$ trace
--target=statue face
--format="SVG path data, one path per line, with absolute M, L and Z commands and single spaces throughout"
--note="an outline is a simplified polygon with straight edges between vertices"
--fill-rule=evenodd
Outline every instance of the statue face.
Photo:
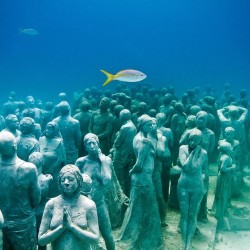
M 152 131 L 153 127 L 153 122 L 151 121 L 149 121 L 145 123 L 142 128 L 144 132 L 148 133 Z
M 70 172 L 66 172 L 61 178 L 60 183 L 62 192 L 66 194 L 74 193 L 78 187 L 78 183 L 76 178 L 74 174 Z
M 197 116 L 196 120 L 197 128 L 206 128 L 207 124 L 207 117 L 205 116 Z
M 89 138 L 86 144 L 86 150 L 87 150 L 89 154 L 96 155 L 98 155 L 99 151 L 99 147 L 98 143 L 94 138 L 90 138 L 90 140 Z
M 19 122 L 17 117 L 14 117 L 9 121 L 8 126 L 10 129 L 17 129 L 19 126 Z
M 234 131 L 230 130 L 231 131 L 226 131 L 225 134 L 225 139 L 230 142 L 231 141 L 234 139 Z
M 155 120 L 153 120 L 151 126 L 151 128 L 152 132 L 156 132 L 157 130 L 157 121 Z
M 52 138 L 54 135 L 54 127 L 51 125 L 47 125 L 46 128 L 45 132 L 45 136 L 48 138 Z
M 189 139 L 189 147 L 193 149 L 197 147 L 201 142 L 201 137 L 197 135 L 192 135 L 194 136 L 190 136 Z

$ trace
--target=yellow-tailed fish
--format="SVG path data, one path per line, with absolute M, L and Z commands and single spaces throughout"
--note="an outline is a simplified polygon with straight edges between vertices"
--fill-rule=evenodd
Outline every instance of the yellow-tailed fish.
M 114 75 L 115 74 L 110 74 L 110 73 L 104 70 L 101 70 L 101 72 L 102 72 L 107 76 L 107 80 L 101 85 L 104 86 L 105 86 L 112 81 L 115 80 L 127 82 L 136 82 L 141 81 L 147 77 L 145 74 L 137 70 L 129 69 L 125 70 L 120 71 Z
M 36 30 L 31 28 L 27 28 L 23 29 L 20 28 L 19 31 L 20 31 L 19 35 L 24 34 L 34 36 L 38 35 L 40 33 Z

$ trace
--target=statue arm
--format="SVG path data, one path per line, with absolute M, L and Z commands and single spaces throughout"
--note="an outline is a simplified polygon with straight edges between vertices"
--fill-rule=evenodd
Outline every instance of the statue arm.
M 179 159 L 181 167 L 185 169 L 187 166 L 188 163 L 189 165 L 189 156 L 186 149 L 187 146 L 186 145 L 182 145 L 181 147 L 180 145 L 179 152 Z
M 131 174 L 136 172 L 140 172 L 142 170 L 144 162 L 145 162 L 147 154 L 148 154 L 149 149 L 149 145 L 147 144 L 151 143 L 146 139 L 144 139 L 144 141 L 142 143 L 141 147 L 139 147 L 137 157 L 136 162 L 135 164 L 129 172 Z
M 248 112 L 248 110 L 247 109 L 243 107 L 239 107 L 239 109 L 243 112 L 240 117 L 239 120 L 244 122 L 246 119 Z
M 218 109 L 217 111 L 218 117 L 221 122 L 228 121 L 228 119 L 224 116 L 223 111 L 227 108 L 221 108 L 223 109 Z
M 233 170 L 234 168 L 235 170 L 235 164 L 231 164 L 230 157 L 228 156 L 224 156 L 223 158 L 222 156 L 221 165 L 220 171 L 223 172 L 228 172 Z
M 50 225 L 52 217 L 51 206 L 51 201 L 48 201 L 46 205 L 44 211 L 40 227 L 38 237 L 38 241 L 39 245 L 44 246 L 52 242 L 58 238 L 65 230 L 65 228 L 62 223 L 61 225 L 60 225 L 56 228 L 52 230 L 50 230 Z
M 179 142 L 180 145 L 183 145 L 188 144 L 188 140 L 190 132 L 189 134 L 189 130 L 188 130 L 183 133 Z
M 174 114 L 171 120 L 171 128 L 170 126 L 172 132 L 173 131 L 176 129 L 178 120 L 178 116 L 175 114 Z
M 54 164 L 55 168 L 57 168 L 62 165 L 65 164 L 66 160 L 66 155 L 64 145 L 62 140 L 61 140 L 56 150 L 57 158 L 56 162 Z M 53 169 L 52 167 L 51 169 Z
M 30 182 L 30 198 L 32 207 L 34 207 L 38 205 L 41 199 L 41 193 L 39 184 L 38 179 L 38 175 L 37 170 L 35 166 L 34 167 L 32 166 L 30 170 L 30 176 L 29 174 Z
M 78 120 L 77 123 L 75 125 L 75 137 L 74 135 L 75 141 L 75 145 L 78 149 L 80 147 L 81 141 L 83 138 L 81 138 L 81 135 L 80 124 Z
M 208 159 L 207 152 L 206 154 L 205 150 L 203 150 L 204 154 L 202 157 L 203 157 L 202 171 L 203 179 L 204 179 L 208 178 L 209 174 Z
M 119 148 L 123 145 L 124 139 L 126 135 L 126 130 L 123 128 L 121 128 L 117 134 L 116 139 L 115 138 L 114 144 L 115 148 Z

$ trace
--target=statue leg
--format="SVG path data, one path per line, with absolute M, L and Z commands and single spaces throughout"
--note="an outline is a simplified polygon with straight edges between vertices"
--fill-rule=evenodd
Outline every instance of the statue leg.
M 182 239 L 182 243 L 183 249 L 186 249 L 187 244 L 188 228 L 188 223 L 189 205 L 189 194 L 187 190 L 178 186 L 177 188 L 177 192 L 179 201 L 180 211 L 180 228 Z
M 105 243 L 107 250 L 115 250 L 115 243 L 112 234 L 112 230 L 108 212 L 108 210 L 105 203 L 102 203 L 97 206 L 97 210 L 98 220 L 100 232 L 105 242 Z
M 187 249 L 192 249 L 192 239 L 196 229 L 197 225 L 197 216 L 202 198 L 203 198 L 203 194 L 204 194 L 202 189 L 198 190 L 194 190 L 190 195 L 188 213 L 187 239 Z

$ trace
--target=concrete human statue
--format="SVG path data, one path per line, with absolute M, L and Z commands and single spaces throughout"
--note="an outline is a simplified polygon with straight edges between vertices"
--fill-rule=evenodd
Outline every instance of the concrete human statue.
M 225 139 L 223 139 L 218 142 L 220 146 L 221 141 L 222 142 L 227 142 L 231 144 L 233 149 L 233 151 L 231 155 L 234 165 L 235 163 L 235 168 L 234 173 L 232 178 L 232 182 L 231 193 L 233 197 L 236 197 L 240 195 L 241 189 L 243 182 L 243 174 L 240 165 L 244 156 L 242 154 L 240 145 L 239 141 L 234 139 L 235 137 L 235 132 L 234 128 L 230 127 L 228 127 L 225 129 L 224 136 L 225 134 Z
M 202 133 L 202 138 L 201 147 L 207 152 L 208 156 L 208 160 L 210 160 L 211 154 L 214 150 L 215 142 L 215 135 L 213 131 L 207 128 L 207 122 L 208 116 L 207 112 L 203 111 L 199 111 L 196 115 L 196 128 L 194 129 L 199 129 Z M 198 215 L 198 220 L 204 223 L 208 223 L 207 210 L 207 197 L 209 185 L 209 176 L 207 171 L 207 174 L 203 180 L 204 182 L 204 186 L 206 190 L 203 197 Z M 181 143 L 183 144 L 187 144 L 188 140 L 189 137 L 193 130 L 188 130 L 181 139 Z
M 162 101 L 163 103 L 164 104 L 159 107 L 159 113 L 164 113 L 166 116 L 166 121 L 165 126 L 168 128 L 170 128 L 171 124 L 171 121 L 174 114 L 174 108 L 172 104 L 171 103 L 174 99 L 172 94 L 167 93 L 163 98 Z
M 221 230 L 228 214 L 227 213 L 227 209 L 229 206 L 231 196 L 231 192 L 233 172 L 235 169 L 235 165 L 233 162 L 232 156 L 233 152 L 233 148 L 231 144 L 225 141 L 221 141 L 218 147 L 219 153 L 220 151 L 218 162 L 219 166 L 218 167 L 219 171 L 218 173 L 215 191 L 214 204 L 213 206 L 215 211 L 215 216 L 218 222 L 217 225 L 217 233 Z
M 24 117 L 20 122 L 20 129 L 21 133 L 17 138 L 17 156 L 21 159 L 25 161 L 28 161 L 29 156 L 34 152 L 39 152 L 40 150 L 39 142 L 38 141 L 33 133 L 34 127 L 34 123 L 35 125 L 34 119 L 33 119 L 29 117 Z
M 106 97 L 104 97 L 100 100 L 99 105 L 99 109 L 93 112 L 93 114 L 90 120 L 89 127 L 89 132 L 97 135 L 99 140 L 101 150 L 102 150 L 103 154 L 108 155 L 110 148 L 111 150 L 111 145 L 112 125 L 112 120 L 113 116 L 112 115 L 109 111 L 110 99 Z
M 170 173 L 170 171 L 172 164 L 172 155 L 171 153 L 173 145 L 173 134 L 170 128 L 166 128 L 165 126 L 166 120 L 166 115 L 163 113 L 158 113 L 156 116 L 157 122 L 157 126 L 158 128 L 166 138 L 165 145 L 165 149 L 163 154 L 162 167 L 162 189 L 163 195 L 165 202 L 168 202 L 169 194 Z
M 205 190 L 203 179 L 208 175 L 208 161 L 207 152 L 201 147 L 202 137 L 202 132 L 197 129 L 193 129 L 188 138 L 188 145 L 184 145 L 180 146 L 179 153 L 179 158 L 181 169 L 181 175 L 178 181 L 177 191 L 178 195 L 180 210 L 180 228 L 182 239 L 183 249 L 192 249 L 192 240 L 194 233 L 196 229 L 197 221 L 197 216 L 199 209 L 200 204 L 204 194 Z
M 111 152 L 113 163 L 114 169 L 118 180 L 125 194 L 129 197 L 130 185 L 130 181 L 129 172 L 134 163 L 135 159 L 133 148 L 133 140 L 137 132 L 136 128 L 131 119 L 131 112 L 127 109 L 123 109 L 120 113 L 120 120 L 122 125 L 116 136 Z
M 49 200 L 46 204 L 42 219 L 38 237 L 38 241 L 41 246 L 51 244 L 51 250 L 66 250 L 85 249 L 90 250 L 99 242 L 99 232 L 96 205 L 92 200 L 81 194 L 81 190 L 83 185 L 83 179 L 79 169 L 74 165 L 69 164 L 63 167 L 60 172 L 58 180 L 58 183 L 61 194 L 58 196 Z
M 156 118 L 153 118 L 152 123 L 152 129 L 150 133 L 149 132 L 149 137 L 152 142 L 155 149 L 156 155 L 155 153 L 154 167 L 153 176 L 153 180 L 156 196 L 161 220 L 161 224 L 162 228 L 167 226 L 166 219 L 166 207 L 163 195 L 162 184 L 162 177 L 161 179 L 162 172 L 162 168 L 164 157 L 165 148 L 166 142 L 166 138 L 163 134 L 157 127 L 157 122 Z
M 32 163 L 26 162 L 17 157 L 16 150 L 16 139 L 10 132 L 0 132 L 0 191 L 0 210 L 2 211 L 5 222 L 3 228 L 3 249 L 34 250 L 36 249 L 37 242 L 36 237 L 36 222 L 34 209 L 40 201 L 40 191 L 36 166 Z
M 41 152 L 34 152 L 29 156 L 28 161 L 29 162 L 33 163 L 36 167 L 38 172 L 38 180 L 40 188 L 41 194 L 41 199 L 39 203 L 35 208 L 36 220 L 36 224 L 37 234 L 38 236 L 39 229 L 41 222 L 42 217 L 44 210 L 46 204 L 49 199 L 49 188 L 53 178 L 50 174 L 43 174 L 42 171 L 44 164 L 44 158 Z M 38 243 L 38 250 L 47 250 L 46 246 L 40 246 Z
M 173 134 L 173 151 L 172 156 L 173 164 L 176 165 L 178 156 L 179 142 L 182 135 L 185 130 L 185 124 L 186 118 L 187 118 L 185 113 L 184 112 L 184 106 L 181 102 L 177 102 L 174 106 L 175 113 L 172 118 L 171 121 L 171 125 L 170 127 Z
M 136 162 L 130 171 L 131 179 L 131 183 L 130 200 L 128 208 L 125 214 L 118 241 L 120 245 L 126 249 L 141 250 L 139 249 L 150 250 L 159 249 L 162 244 L 162 238 L 161 225 L 158 205 L 157 202 L 152 177 L 154 169 L 155 149 L 151 140 L 148 136 L 152 130 L 153 120 L 151 117 L 145 114 L 138 118 L 138 127 L 139 131 L 135 137 L 133 142 L 133 146 L 136 158 Z
M 33 134 L 34 134 L 36 139 L 39 140 L 40 137 L 42 133 L 42 131 L 40 123 L 35 122 L 34 125 Z M 29 117 L 35 120 L 35 110 L 30 108 L 23 110 L 22 115 L 23 119 L 25 117 Z
M 245 167 L 248 162 L 247 155 L 247 141 L 245 127 L 245 123 L 247 118 L 248 112 L 246 108 L 238 106 L 231 105 L 218 110 L 217 111 L 220 122 L 221 128 L 221 139 L 225 138 L 224 132 L 226 127 L 233 127 L 237 132 L 235 135 L 235 139 L 239 141 L 241 149 L 242 155 L 243 156 L 240 164 L 241 170 Z
M 131 121 L 132 119 L 132 121 L 135 125 L 137 128 L 138 122 L 138 118 L 144 114 L 148 113 L 147 112 L 148 107 L 147 106 L 146 102 L 139 102 L 137 106 L 135 107 L 137 107 L 137 111 L 134 113 L 132 113 Z
M 27 96 L 26 99 L 26 108 L 29 109 L 33 109 L 35 114 L 34 117 L 35 122 L 40 124 L 42 123 L 43 115 L 41 109 L 35 106 L 35 100 L 33 96 Z
M 81 136 L 80 125 L 79 121 L 70 116 L 70 106 L 67 101 L 62 101 L 62 102 L 58 104 L 58 109 L 60 113 L 60 116 L 59 116 L 52 121 L 56 122 L 58 124 L 63 140 L 66 156 L 66 164 L 74 164 L 78 157 L 78 152 L 81 142 Z
M 62 167 L 65 165 L 66 161 L 66 157 L 64 145 L 63 140 L 61 136 L 58 124 L 56 122 L 50 121 L 46 126 L 43 136 L 42 135 L 39 140 L 40 150 L 41 154 L 42 152 L 44 163 L 42 169 L 42 173 L 44 174 L 48 174 L 52 175 L 53 179 L 49 189 L 49 197 L 54 197 L 58 195 L 59 195 L 58 182 L 57 184 L 58 175 Z
M 88 152 L 87 156 L 82 157 L 78 158 L 75 164 L 80 170 L 82 174 L 87 174 L 92 180 L 92 188 L 90 193 L 91 199 L 95 202 L 97 210 L 98 221 L 100 232 L 105 242 L 107 250 L 115 250 L 115 243 L 113 238 L 111 224 L 107 206 L 105 199 L 105 187 L 111 185 L 112 172 L 110 167 L 111 163 L 111 159 L 103 154 L 100 149 L 98 136 L 92 133 L 87 133 L 84 138 L 84 144 L 87 152 Z
M 124 108 L 125 107 L 119 104 L 114 107 L 114 112 L 112 122 L 112 126 L 111 143 L 111 147 L 113 144 L 117 133 L 120 129 L 122 124 L 121 123 L 120 119 L 119 115 L 120 117 L 120 113 Z
M 91 112 L 90 107 L 91 109 L 89 101 L 84 100 L 79 106 L 80 110 L 78 113 L 73 116 L 73 118 L 79 121 L 80 125 L 81 134 L 81 138 L 85 138 L 84 137 L 88 132 L 89 125 L 92 114 L 92 110 Z M 79 157 L 86 155 L 87 153 L 84 147 L 83 140 L 81 140 L 81 143 L 79 147 Z
M 21 133 L 19 129 L 19 121 L 16 115 L 14 114 L 10 114 L 6 116 L 5 119 L 6 128 L 5 128 L 1 131 L 7 131 L 11 133 L 16 137 L 18 137 Z

